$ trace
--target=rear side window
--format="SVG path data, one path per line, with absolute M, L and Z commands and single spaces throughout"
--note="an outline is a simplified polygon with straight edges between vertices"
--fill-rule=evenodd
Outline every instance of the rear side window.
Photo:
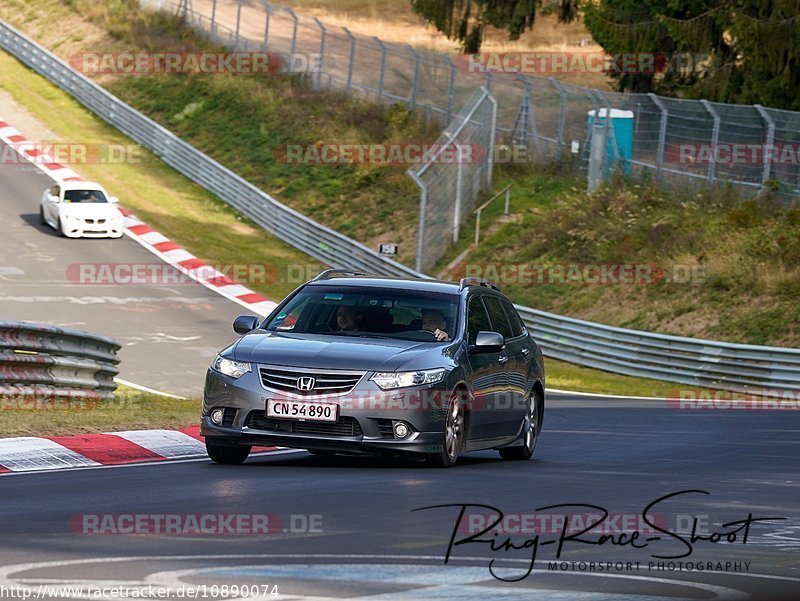
M 499 299 L 487 295 L 484 300 L 492 322 L 494 326 L 494 330 L 500 333 L 507 339 L 514 337 L 514 333 L 501 303 Z
M 467 324 L 468 330 L 468 344 L 475 344 L 478 332 L 481 331 L 492 331 L 491 323 L 480 297 L 475 296 L 470 299 L 468 309 L 468 320 Z
M 524 332 L 524 325 L 521 320 L 519 315 L 511 303 L 507 300 L 503 299 L 502 304 L 506 311 L 514 336 L 514 337 L 521 336 Z

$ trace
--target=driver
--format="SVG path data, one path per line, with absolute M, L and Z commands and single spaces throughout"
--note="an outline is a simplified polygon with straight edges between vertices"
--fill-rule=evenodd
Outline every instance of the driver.
M 447 324 L 441 311 L 434 309 L 425 309 L 421 311 L 421 321 L 422 329 L 432 332 L 438 341 L 449 341 L 449 336 L 445 330 Z
M 357 331 L 362 317 L 354 306 L 341 305 L 337 309 L 336 317 L 338 326 L 341 331 Z

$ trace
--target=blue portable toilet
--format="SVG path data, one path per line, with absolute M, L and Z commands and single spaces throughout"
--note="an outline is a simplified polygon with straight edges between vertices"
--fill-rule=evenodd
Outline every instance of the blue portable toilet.
M 611 122 L 610 126 L 613 130 L 613 136 L 609 136 L 606 143 L 607 165 L 609 170 L 613 170 L 621 160 L 622 173 L 630 174 L 633 151 L 634 121 L 634 111 L 615 109 L 611 108 L 610 112 Z M 596 119 L 599 126 L 604 126 L 608 109 L 600 108 L 598 116 L 596 110 L 588 110 L 588 127 L 591 132 Z

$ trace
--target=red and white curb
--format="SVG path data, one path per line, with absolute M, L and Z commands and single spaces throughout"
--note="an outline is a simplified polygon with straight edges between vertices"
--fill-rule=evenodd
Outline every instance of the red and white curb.
M 181 430 L 146 430 L 53 437 L 24 437 L 0 439 L 0 473 L 40 472 L 71 468 L 80 468 L 157 462 L 170 460 L 206 457 L 206 450 L 199 433 L 199 425 Z M 277 447 L 259 447 L 258 451 L 276 451 Z
M 193 280 L 261 316 L 267 316 L 278 304 L 236 282 L 226 275 L 210 266 L 143 222 L 123 207 L 118 207 L 124 216 L 125 234 L 162 260 Z M 0 117 L 0 139 L 15 150 L 19 155 L 56 181 L 86 181 L 77 172 L 53 159 L 38 145 L 26 138 L 23 134 Z

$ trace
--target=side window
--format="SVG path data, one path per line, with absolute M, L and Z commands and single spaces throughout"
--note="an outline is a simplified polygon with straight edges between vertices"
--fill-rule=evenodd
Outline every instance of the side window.
M 474 296 L 469 300 L 468 311 L 468 320 L 467 324 L 468 332 L 468 344 L 475 344 L 478 331 L 491 331 L 492 329 L 489 318 L 479 296 Z
M 524 331 L 524 326 L 516 310 L 508 300 L 503 299 L 502 304 L 506 311 L 514 337 L 521 336 Z
M 499 299 L 487 295 L 484 299 L 495 330 L 501 334 L 507 339 L 515 337 L 505 312 Z

